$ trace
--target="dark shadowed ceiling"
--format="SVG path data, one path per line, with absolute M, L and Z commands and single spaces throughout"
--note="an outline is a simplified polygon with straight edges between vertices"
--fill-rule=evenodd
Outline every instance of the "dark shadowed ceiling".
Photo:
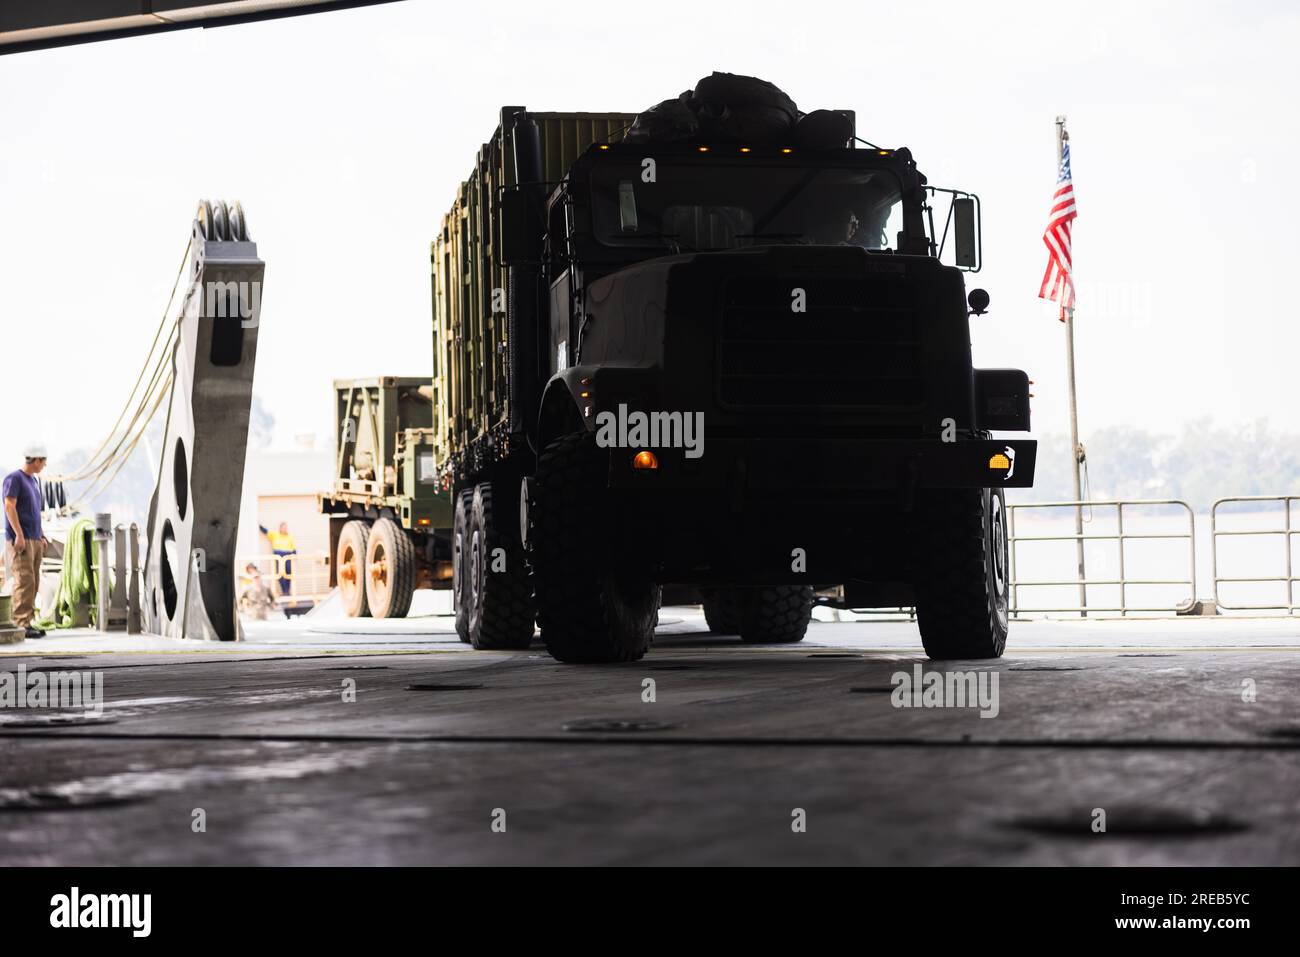
M 0 55 L 36 49 L 193 27 L 208 27 L 329 11 L 394 1 L 388 0 L 235 0 L 214 3 L 209 0 L 5 0 L 0 5 Z

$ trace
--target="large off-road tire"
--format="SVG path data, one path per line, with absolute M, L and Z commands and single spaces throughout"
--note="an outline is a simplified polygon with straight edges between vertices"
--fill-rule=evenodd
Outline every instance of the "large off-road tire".
M 371 526 L 366 555 L 366 595 L 372 616 L 376 618 L 404 618 L 410 609 L 417 573 L 417 563 L 414 545 L 404 529 L 391 519 L 382 517 Z
M 741 626 L 741 594 L 739 589 L 731 588 L 702 590 L 702 605 L 705 619 L 711 633 L 727 635 L 739 635 Z
M 456 633 L 462 642 L 470 643 L 469 618 L 469 601 L 467 595 L 470 572 L 468 561 L 471 517 L 474 494 L 473 487 L 464 490 L 457 495 L 454 510 L 452 542 L 453 600 Z
M 815 592 L 811 586 L 790 585 L 764 587 L 747 591 L 741 604 L 740 636 L 745 643 L 791 643 L 800 641 L 805 637 L 815 599 Z
M 467 592 L 469 641 L 477 649 L 525 649 L 529 647 L 534 631 L 534 611 L 531 580 L 517 531 L 518 517 L 514 496 L 496 506 L 491 483 L 477 485 L 473 495 L 467 560 L 469 576 Z
M 631 544 L 622 545 L 608 505 L 606 482 L 609 453 L 598 448 L 592 433 L 577 433 L 559 437 L 547 445 L 540 457 L 529 514 L 532 527 L 529 533 L 538 619 L 548 652 L 559 661 L 574 663 L 637 661 L 646 653 L 653 637 L 661 590 L 645 567 L 639 567 Z
M 790 643 L 802 640 L 805 636 L 815 600 L 815 592 L 811 586 L 782 585 L 754 588 L 722 588 L 703 591 L 703 609 L 710 631 L 716 634 L 738 634 L 746 643 Z
M 1000 489 L 988 490 L 934 490 L 918 498 L 915 530 L 914 583 L 917 618 L 925 651 L 931 659 L 984 659 L 1000 657 L 1005 650 L 1009 613 L 1009 569 L 1004 496 Z
M 369 526 L 359 519 L 346 522 L 341 530 L 336 549 L 335 560 L 336 579 L 344 611 L 348 618 L 365 617 L 370 615 L 365 585 L 366 556 L 369 534 Z

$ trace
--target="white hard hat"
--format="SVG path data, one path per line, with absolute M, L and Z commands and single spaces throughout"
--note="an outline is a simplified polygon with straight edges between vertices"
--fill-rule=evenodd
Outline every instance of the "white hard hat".
M 40 459 L 47 458 L 47 454 L 45 446 L 38 442 L 29 444 L 24 451 L 25 458 L 30 459 Z

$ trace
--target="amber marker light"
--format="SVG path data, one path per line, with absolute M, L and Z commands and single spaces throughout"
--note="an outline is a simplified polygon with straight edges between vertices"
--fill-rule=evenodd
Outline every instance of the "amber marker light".
M 431 524 L 431 520 L 427 518 L 419 518 L 418 521 L 418 525 L 423 526 L 428 526 Z
M 739 147 L 739 152 L 743 154 L 747 154 L 747 153 L 751 152 L 751 148 L 746 146 Z
M 781 148 L 780 152 L 783 154 L 790 154 L 793 152 L 793 148 L 786 147 L 785 148 Z
M 700 146 L 696 149 L 702 153 L 708 152 L 710 148 L 707 146 Z
M 633 457 L 632 463 L 634 470 L 657 470 L 658 466 L 658 461 L 654 453 L 648 450 L 642 450 Z

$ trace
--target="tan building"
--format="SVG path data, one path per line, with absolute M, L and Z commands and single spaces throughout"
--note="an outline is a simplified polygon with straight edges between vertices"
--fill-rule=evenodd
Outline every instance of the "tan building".
M 329 531 L 327 519 L 318 512 L 316 494 L 328 488 L 333 467 L 332 452 L 303 447 L 289 451 L 249 451 L 246 463 L 237 546 L 237 559 L 240 572 L 250 560 L 258 564 L 274 593 L 281 594 L 276 579 L 282 570 L 269 541 L 259 528 L 276 531 L 282 522 L 287 524 L 297 550 L 291 564 L 290 597 L 295 604 L 307 603 L 329 592 Z

